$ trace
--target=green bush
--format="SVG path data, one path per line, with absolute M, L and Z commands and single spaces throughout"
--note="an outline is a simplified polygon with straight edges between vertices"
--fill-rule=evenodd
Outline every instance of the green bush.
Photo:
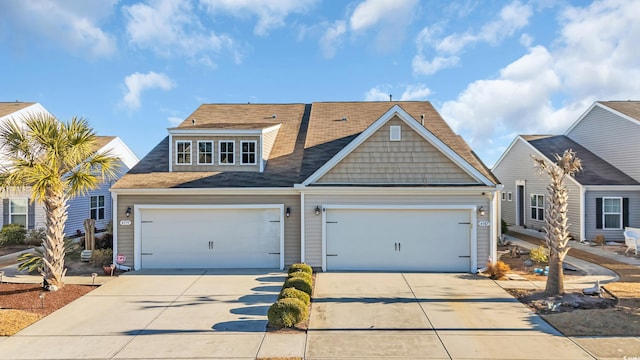
M 305 279 L 309 281 L 309 283 L 312 283 L 312 276 L 309 274 L 305 272 L 301 272 L 301 271 L 299 272 L 293 272 L 289 274 L 287 278 L 301 278 Z
M 46 230 L 43 228 L 40 228 L 36 229 L 32 229 L 27 231 L 26 233 L 25 240 L 24 239 L 25 244 L 32 246 L 38 246 L 42 245 L 43 242 L 46 237 Z
M 289 298 L 295 298 L 300 300 L 307 305 L 309 305 L 311 300 L 309 295 L 306 293 L 295 288 L 286 288 L 281 291 L 281 292 L 278 299 Z
M 549 252 L 547 248 L 543 246 L 538 246 L 537 248 L 531 249 L 529 256 L 531 260 L 536 262 L 537 263 L 547 263 L 548 261 Z
M 38 271 L 42 271 L 44 268 L 43 255 L 44 257 L 43 251 L 41 247 L 37 247 L 33 249 L 33 252 L 24 253 L 17 258 L 18 264 L 18 270 L 22 271 L 26 269 L 30 273 Z M 72 252 L 75 245 L 74 240 L 65 237 L 64 244 L 65 257 Z
M 507 222 L 503 219 L 501 219 L 501 233 L 503 234 L 505 234 L 509 231 Z
M 292 277 L 294 278 L 289 278 L 285 281 L 283 285 L 283 289 L 290 288 L 295 288 L 306 293 L 311 296 L 312 294 L 312 286 L 311 281 L 308 280 L 303 278 L 297 277 Z
M 91 258 L 91 263 L 95 266 L 100 266 L 109 265 L 113 263 L 113 250 L 108 248 L 106 249 L 97 249 L 92 251 Z
M 298 263 L 297 264 L 293 264 L 289 267 L 288 272 L 290 274 L 296 272 L 303 272 L 308 273 L 310 276 L 313 272 L 312 268 L 308 264 Z
M 283 298 L 274 303 L 268 310 L 268 318 L 269 324 L 278 326 L 291 327 L 307 319 L 309 314 L 308 307 L 304 302 L 296 298 Z
M 26 235 L 26 230 L 24 226 L 19 224 L 8 224 L 3 226 L 0 232 L 0 246 L 7 245 L 11 245 L 24 244 Z

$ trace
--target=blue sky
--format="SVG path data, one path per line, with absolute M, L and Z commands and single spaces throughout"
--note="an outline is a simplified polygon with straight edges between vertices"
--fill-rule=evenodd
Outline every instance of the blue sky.
M 297 103 L 301 102 L 387 100 L 430 100 L 448 123 L 466 140 L 489 167 L 493 164 L 517 134 L 564 132 L 595 100 L 640 100 L 639 0 L 570 1 L 536 0 L 501 1 L 337 0 L 160 0 L 138 1 L 96 0 L 9 0 L 0 2 L 0 101 L 37 101 L 63 121 L 75 116 L 86 117 L 100 135 L 119 135 L 141 158 L 167 134 L 166 129 L 183 120 L 202 103 Z

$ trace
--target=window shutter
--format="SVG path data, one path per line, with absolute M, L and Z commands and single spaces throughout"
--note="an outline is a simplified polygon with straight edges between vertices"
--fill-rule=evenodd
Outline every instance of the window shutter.
M 628 227 L 629 225 L 629 198 L 623 198 L 622 205 L 623 227 Z
M 27 218 L 28 224 L 27 228 L 30 229 L 34 229 L 35 223 L 35 201 L 31 201 L 29 198 L 28 203 L 28 214 Z
M 3 199 L 3 225 L 5 225 L 9 224 L 9 199 L 5 199 L 7 198 Z
M 602 210 L 603 203 L 603 199 L 601 198 L 596 198 L 596 229 L 602 229 L 603 227 L 603 218 L 602 220 L 603 214 L 603 208 Z

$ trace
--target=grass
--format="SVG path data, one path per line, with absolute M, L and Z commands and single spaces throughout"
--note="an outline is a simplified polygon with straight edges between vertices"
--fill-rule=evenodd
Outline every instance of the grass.
M 24 311 L 18 310 L 0 310 L 0 336 L 11 336 L 41 319 L 42 315 L 32 313 Z

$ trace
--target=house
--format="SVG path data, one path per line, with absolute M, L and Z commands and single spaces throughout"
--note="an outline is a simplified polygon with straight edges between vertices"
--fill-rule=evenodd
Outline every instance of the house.
M 502 218 L 509 224 L 540 230 L 544 225 L 544 208 L 547 200 L 546 187 L 549 181 L 546 175 L 540 175 L 531 159 L 531 155 L 545 158 L 551 163 L 554 159 L 554 154 L 561 154 L 568 149 L 573 149 L 582 161 L 583 171 L 577 173 L 574 179 L 564 181 L 570 191 L 568 211 L 570 233 L 575 240 L 595 240 L 596 235 L 603 235 L 606 240 L 624 241 L 623 231 L 626 226 L 640 227 L 640 101 L 603 101 L 594 103 L 563 135 L 523 135 L 516 137 L 492 169 L 503 185 L 504 191 L 501 197 Z
M 460 137 L 453 132 L 429 102 L 319 102 L 310 104 L 203 104 L 178 126 L 168 129 L 168 136 L 111 188 L 114 198 L 114 253 L 126 257 L 124 264 L 135 269 L 152 268 L 282 268 L 287 264 L 303 262 L 322 270 L 384 270 L 474 272 L 496 254 L 499 185 L 497 180 Z
M 84 232 L 84 220 L 89 218 L 96 219 L 96 229 L 104 229 L 112 218 L 112 201 L 109 189 L 116 179 L 102 182 L 97 189 L 91 190 L 84 195 L 68 200 L 68 218 L 65 224 L 65 236 L 72 236 L 79 232 Z M 30 193 L 29 188 L 8 190 L 2 194 L 2 205 L 0 217 L 1 221 L 0 226 L 11 223 L 19 223 L 30 229 L 44 228 L 46 223 L 44 206 L 30 201 Z M 133 167 L 139 160 L 136 156 L 118 136 L 98 136 L 96 143 L 96 152 L 104 152 L 109 151 L 120 159 L 117 178 Z M 20 121 L 27 116 L 38 113 L 50 114 L 41 104 L 16 102 L 14 103 L 0 103 L 0 121 L 7 121 L 11 120 Z M 0 156 L 0 163 L 5 163 Z

